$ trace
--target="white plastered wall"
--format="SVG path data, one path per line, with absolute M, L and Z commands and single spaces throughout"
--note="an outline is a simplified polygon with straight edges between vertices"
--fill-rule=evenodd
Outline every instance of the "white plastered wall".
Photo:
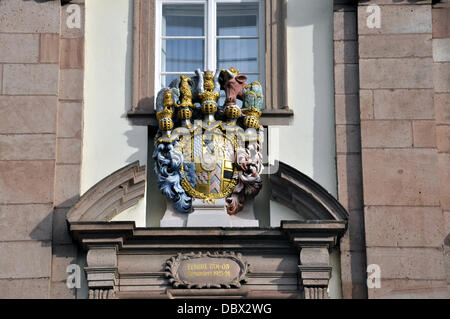
M 333 67 L 333 0 L 287 0 L 287 51 L 288 87 L 288 105 L 295 112 L 291 126 L 269 127 L 269 151 L 271 159 L 277 158 L 312 178 L 334 196 L 337 196 L 336 171 L 334 100 Z M 280 220 L 294 220 L 299 219 L 298 214 L 290 209 L 271 201 L 270 209 L 271 213 L 271 226 L 278 227 Z
M 146 165 L 147 159 L 147 128 L 143 126 L 131 126 L 126 115 L 131 106 L 132 50 L 132 0 L 97 0 L 95 1 L 86 1 L 85 66 L 84 95 L 85 101 L 84 110 L 83 151 L 81 178 L 81 193 L 85 192 L 96 183 L 118 169 L 139 159 L 141 165 Z M 135 220 L 137 226 L 145 228 L 146 214 L 145 196 L 137 205 L 117 216 L 115 220 Z

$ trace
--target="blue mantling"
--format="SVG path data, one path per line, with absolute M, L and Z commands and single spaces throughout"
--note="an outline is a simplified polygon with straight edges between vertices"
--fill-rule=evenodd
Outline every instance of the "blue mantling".
M 162 193 L 172 201 L 175 208 L 181 213 L 191 213 L 192 199 L 185 191 L 181 185 L 181 181 L 185 176 L 180 172 L 180 168 L 183 163 L 183 157 L 182 153 L 174 148 L 178 142 L 174 141 L 171 143 L 157 143 L 153 154 L 153 158 L 155 161 L 154 171 L 157 177 L 158 186 Z M 192 175 L 192 167 L 186 163 L 184 165 L 188 181 L 192 184 L 192 176 L 194 176 L 194 184 L 195 182 L 195 164 L 193 168 L 194 170 Z

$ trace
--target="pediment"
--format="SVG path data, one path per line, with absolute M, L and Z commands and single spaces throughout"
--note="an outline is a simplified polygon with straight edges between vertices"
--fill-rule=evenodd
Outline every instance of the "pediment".
M 103 179 L 93 186 L 85 193 L 81 197 L 68 213 L 67 218 L 68 222 L 87 221 L 110 221 L 117 215 L 136 204 L 140 199 L 144 197 L 145 189 L 145 166 L 140 166 L 138 160 L 116 171 Z
M 279 168 L 275 173 L 270 175 L 270 179 L 272 190 L 272 200 L 280 203 L 294 210 L 306 220 L 325 220 L 344 221 L 348 219 L 348 214 L 344 207 L 324 188 L 319 184 L 309 177 L 296 169 L 282 162 L 278 161 L 274 166 Z

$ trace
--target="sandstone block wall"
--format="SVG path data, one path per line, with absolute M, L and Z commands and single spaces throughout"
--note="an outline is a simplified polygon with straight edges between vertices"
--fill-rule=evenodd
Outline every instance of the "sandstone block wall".
M 381 270 L 381 287 L 368 289 L 368 298 L 400 298 L 433 297 L 448 298 L 446 267 L 444 256 L 444 240 L 448 233 L 445 201 L 450 196 L 450 192 L 445 190 L 449 183 L 448 174 L 448 123 L 439 122 L 436 109 L 449 103 L 439 103 L 448 91 L 448 49 L 445 54 L 445 31 L 440 31 L 440 39 L 436 40 L 436 29 L 443 29 L 441 20 L 434 22 L 435 11 L 441 6 L 448 8 L 450 3 L 432 6 L 431 1 L 366 1 L 358 3 L 358 27 L 360 86 L 361 118 L 361 135 L 365 230 L 367 264 L 378 264 Z M 370 28 L 367 22 L 372 12 L 367 7 L 374 4 L 379 6 L 381 17 L 380 28 Z M 438 143 L 443 140 L 442 147 Z
M 348 230 L 341 242 L 341 277 L 344 298 L 448 298 L 450 276 L 450 2 L 374 0 L 355 1 L 335 0 L 334 17 L 335 106 L 338 198 L 350 214 Z M 67 232 L 66 213 L 79 197 L 82 142 L 84 54 L 84 0 L 74 0 L 70 3 L 80 6 L 81 28 L 70 28 L 67 22 L 72 12 L 58 1 L 31 1 L 1 0 L 0 8 L 0 257 L 0 298 L 74 298 L 76 294 L 65 286 L 67 264 L 80 262 L 80 253 Z M 366 287 L 366 266 L 377 263 L 381 270 L 381 288 Z M 370 28 L 367 24 L 368 6 L 379 5 L 381 16 L 380 28 Z
M 81 13 L 81 28 L 68 28 L 66 22 L 73 10 L 67 11 L 68 6 L 61 6 L 60 1 L 30 1 L 2 0 L 0 6 L 0 244 L 0 298 L 75 298 L 75 292 L 66 288 L 66 265 L 77 262 L 77 247 L 73 245 L 66 226 L 65 213 L 79 196 L 79 184 L 82 137 L 84 30 L 84 17 Z M 81 8 L 83 14 L 83 1 L 71 1 Z

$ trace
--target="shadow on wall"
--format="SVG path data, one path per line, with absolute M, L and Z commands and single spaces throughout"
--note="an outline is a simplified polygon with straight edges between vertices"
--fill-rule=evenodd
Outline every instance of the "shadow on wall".
M 86 263 L 86 252 L 79 249 L 77 244 L 73 242 L 69 232 L 66 220 L 66 214 L 70 206 L 78 200 L 80 196 L 75 196 L 60 204 L 60 208 L 55 208 L 30 231 L 29 236 L 33 240 L 39 241 L 42 247 L 51 247 L 52 256 L 50 268 L 51 267 L 50 289 L 49 293 L 50 298 L 74 298 L 78 296 L 78 298 L 86 298 L 88 289 L 84 271 Z M 66 284 L 66 280 L 70 274 L 66 272 L 67 267 L 72 264 L 80 266 L 80 280 L 81 288 L 77 289 L 70 289 L 65 286 L 66 292 L 58 288 Z
M 133 89 L 132 85 L 133 69 L 133 1 L 129 0 L 129 8 L 128 15 L 126 56 L 125 77 L 125 81 L 124 85 L 125 89 L 124 113 L 121 118 L 125 118 L 130 126 L 130 129 L 123 134 L 127 137 L 127 144 L 138 151 L 135 152 L 126 159 L 127 163 L 131 163 L 137 160 L 144 158 L 145 149 L 142 149 L 142 140 L 147 138 L 147 134 L 143 132 L 145 127 L 133 125 L 126 113 L 132 109 L 132 95 Z M 147 165 L 147 163 L 141 163 L 141 165 Z

